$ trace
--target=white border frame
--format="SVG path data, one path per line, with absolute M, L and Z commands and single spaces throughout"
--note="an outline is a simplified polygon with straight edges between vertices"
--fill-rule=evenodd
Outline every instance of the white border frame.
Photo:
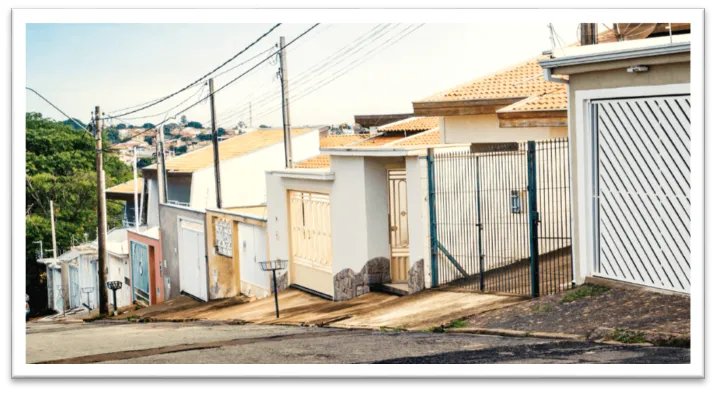
M 592 199 L 594 179 L 593 174 L 594 154 L 591 105 L 591 100 L 604 99 L 612 99 L 630 97 L 644 97 L 664 95 L 691 94 L 690 84 L 671 84 L 673 85 L 642 86 L 575 91 L 576 161 L 574 169 L 578 175 L 577 189 L 578 207 L 574 212 L 580 218 L 578 228 L 579 259 L 574 265 L 574 276 L 577 284 L 582 284 L 588 276 L 602 276 L 595 272 L 594 266 L 595 246 L 594 215 Z M 694 210 L 700 210 L 695 205 Z M 692 145 L 696 144 L 692 140 Z

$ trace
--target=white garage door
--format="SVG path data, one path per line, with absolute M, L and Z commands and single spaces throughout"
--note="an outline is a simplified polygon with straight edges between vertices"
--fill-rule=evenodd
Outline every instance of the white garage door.
M 592 115 L 595 143 L 594 199 L 596 259 L 596 274 L 604 277 L 687 293 L 690 291 L 690 95 L 592 101 Z
M 205 253 L 204 227 L 203 222 L 179 218 L 179 246 L 180 278 L 180 287 L 182 291 L 204 301 L 208 301 L 207 284 L 207 275 Z

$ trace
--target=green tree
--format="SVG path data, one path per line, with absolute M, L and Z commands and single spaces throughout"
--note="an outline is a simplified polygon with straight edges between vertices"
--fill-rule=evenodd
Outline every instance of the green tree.
M 269 126 L 262 124 L 258 127 L 261 128 L 270 128 Z
M 144 123 L 142 127 L 142 128 L 146 129 L 155 128 L 155 125 L 152 123 Z
M 145 136 L 144 139 L 144 141 L 150 145 L 152 145 L 154 137 L 152 136 Z
M 122 129 L 126 129 L 128 125 L 121 123 L 116 126 L 116 129 L 120 130 Z
M 190 122 L 186 123 L 186 127 L 189 127 L 197 129 L 202 129 L 203 127 L 201 123 L 194 121 L 188 121 Z
M 154 159 L 149 157 L 141 157 L 137 162 L 137 167 L 140 168 L 140 169 L 145 167 L 154 163 Z
M 36 262 L 38 245 L 33 242 L 42 240 L 45 250 L 50 250 L 52 244 L 49 201 L 54 200 L 57 247 L 62 250 L 68 250 L 73 239 L 84 239 L 84 233 L 93 240 L 97 228 L 94 138 L 86 131 L 74 129 L 69 125 L 44 118 L 38 113 L 26 113 L 26 291 L 32 303 L 31 309 L 40 311 L 46 307 L 47 292 L 44 280 L 44 269 Z M 107 187 L 132 179 L 132 169 L 113 155 L 104 153 L 104 165 Z M 122 203 L 107 201 L 108 224 L 110 228 L 121 224 Z M 103 142 L 106 151 L 110 151 L 106 130 Z

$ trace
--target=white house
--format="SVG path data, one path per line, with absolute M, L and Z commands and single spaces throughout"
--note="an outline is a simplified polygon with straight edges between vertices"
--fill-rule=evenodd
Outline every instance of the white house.
M 691 259 L 691 228 L 692 202 L 690 169 L 691 149 L 690 28 L 681 24 L 673 33 L 634 41 L 622 41 L 567 49 L 539 62 L 548 77 L 569 77 L 569 131 L 571 154 L 571 174 L 574 229 L 574 257 L 575 281 L 580 284 L 590 277 L 599 277 L 685 293 L 690 293 Z M 664 33 L 666 24 L 655 24 L 654 30 Z

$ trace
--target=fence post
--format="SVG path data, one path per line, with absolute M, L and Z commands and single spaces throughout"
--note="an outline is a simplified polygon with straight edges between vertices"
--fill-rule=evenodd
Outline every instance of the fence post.
M 540 287 L 539 278 L 539 258 L 538 235 L 538 227 L 540 219 L 537 204 L 535 145 L 535 141 L 529 141 L 527 153 L 528 179 L 528 196 L 529 228 L 530 250 L 530 259 L 531 287 L 532 297 L 538 297 Z
M 480 291 L 484 291 L 484 269 L 483 240 L 483 227 L 481 217 L 481 205 L 480 182 L 480 161 L 479 163 L 480 156 L 475 156 L 476 164 L 476 185 L 477 205 L 478 247 L 479 276 L 479 281 Z
M 434 149 L 429 147 L 427 156 L 428 170 L 428 182 L 430 229 L 431 262 L 431 280 L 433 288 L 438 286 L 438 277 L 437 254 L 438 250 L 437 245 L 437 226 L 436 219 L 435 196 L 435 184 L 434 161 Z

